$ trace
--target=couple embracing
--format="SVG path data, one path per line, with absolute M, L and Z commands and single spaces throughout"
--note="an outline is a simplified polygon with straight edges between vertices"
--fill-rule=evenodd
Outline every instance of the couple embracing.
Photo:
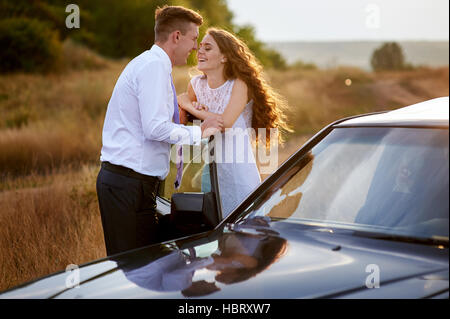
M 129 62 L 119 77 L 108 105 L 102 134 L 101 169 L 97 179 L 97 191 L 107 254 L 110 255 L 151 244 L 157 240 L 156 196 L 161 182 L 168 176 L 171 144 L 176 144 L 181 151 L 181 144 L 199 145 L 201 140 L 229 128 L 249 129 L 270 128 L 287 129 L 282 110 L 284 102 L 261 77 L 261 67 L 245 44 L 232 33 L 211 27 L 198 45 L 199 28 L 204 19 L 197 13 L 187 8 L 176 6 L 165 6 L 155 11 L 155 42 L 152 47 Z M 245 152 L 253 157 L 249 137 L 242 150 L 234 150 L 233 161 L 218 161 L 217 170 L 223 206 L 224 217 L 251 192 L 261 181 L 254 157 L 242 162 L 236 160 L 236 152 Z M 186 92 L 177 96 L 171 75 L 173 66 L 186 65 L 189 54 L 197 49 L 198 70 L 203 74 L 191 79 Z M 201 126 L 186 126 L 187 112 L 202 121 Z M 177 163 L 178 172 L 175 184 L 176 189 L 181 181 L 182 163 Z M 266 140 L 258 143 L 268 143 L 270 136 L 266 134 Z M 225 138 L 226 134 L 220 134 L 221 138 Z

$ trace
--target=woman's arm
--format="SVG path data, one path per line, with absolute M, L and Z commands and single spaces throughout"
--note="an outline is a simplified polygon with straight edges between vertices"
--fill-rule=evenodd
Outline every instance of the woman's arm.
M 247 104 L 248 100 L 248 89 L 246 83 L 239 79 L 236 79 L 232 91 L 229 103 L 227 105 L 222 115 L 224 122 L 224 128 L 231 128 Z M 190 113 L 194 116 L 202 120 L 210 116 L 219 115 L 202 109 L 200 110 L 196 109 L 192 102 L 197 100 L 195 93 L 190 83 L 189 82 L 187 93 L 184 93 L 178 96 L 178 102 L 183 109 Z
M 227 105 L 222 115 L 224 122 L 224 128 L 231 128 L 234 124 L 237 119 L 244 109 L 248 102 L 248 88 L 245 82 L 239 79 L 236 79 L 233 87 L 229 103 Z
M 205 108 L 201 108 L 199 109 L 194 106 L 193 102 L 196 102 L 197 100 L 195 93 L 190 83 L 189 82 L 188 86 L 187 93 L 180 94 L 177 98 L 179 103 L 180 107 L 191 114 L 195 117 L 201 120 L 203 120 L 210 116 L 217 116 L 218 114 L 210 112 L 208 112 Z

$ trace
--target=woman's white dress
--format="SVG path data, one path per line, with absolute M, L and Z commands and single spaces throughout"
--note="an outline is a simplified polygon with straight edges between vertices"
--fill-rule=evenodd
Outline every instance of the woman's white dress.
M 216 157 L 217 169 L 223 217 L 228 216 L 237 205 L 241 203 L 249 194 L 253 190 L 260 184 L 261 180 L 252 148 L 252 139 L 251 126 L 253 110 L 253 101 L 250 101 L 246 106 L 235 122 L 232 128 L 221 134 L 221 138 L 216 141 Z M 191 84 L 196 96 L 198 102 L 207 106 L 210 112 L 215 113 L 222 114 L 229 102 L 235 80 L 229 80 L 219 87 L 211 90 L 204 75 L 199 75 L 191 79 Z

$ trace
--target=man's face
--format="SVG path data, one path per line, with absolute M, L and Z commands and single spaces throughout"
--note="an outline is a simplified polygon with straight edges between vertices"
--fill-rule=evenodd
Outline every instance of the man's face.
M 191 22 L 189 25 L 189 28 L 185 35 L 179 33 L 179 40 L 177 46 L 175 50 L 174 65 L 186 65 L 189 54 L 194 50 L 197 50 L 197 41 L 199 33 L 197 24 Z

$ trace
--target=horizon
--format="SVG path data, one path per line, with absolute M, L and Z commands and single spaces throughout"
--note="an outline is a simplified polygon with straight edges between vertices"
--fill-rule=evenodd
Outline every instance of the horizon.
M 335 39 L 329 40 L 323 39 L 319 39 L 317 40 L 278 40 L 262 41 L 265 43 L 300 43 L 298 42 L 307 43 L 330 43 L 337 42 L 341 43 L 346 42 L 346 43 L 359 42 L 359 43 L 364 42 L 371 42 L 369 43 L 378 42 L 396 42 L 400 43 L 411 42 L 433 42 L 450 43 L 449 39 L 445 40 L 429 40 L 431 39 L 422 40 L 406 39 L 408 40 L 388 39 L 356 39 L 352 40 L 346 39 Z
M 371 41 L 366 40 L 362 41 L 292 41 L 266 42 L 265 44 L 268 48 L 273 49 L 280 53 L 285 59 L 288 64 L 295 63 L 299 61 L 311 63 L 323 68 L 339 65 L 350 65 L 359 67 L 368 70 L 371 68 L 370 63 L 370 58 L 373 52 L 382 45 L 386 41 Z M 401 46 L 406 62 L 414 65 L 439 66 L 448 66 L 449 56 L 449 41 L 394 41 Z

